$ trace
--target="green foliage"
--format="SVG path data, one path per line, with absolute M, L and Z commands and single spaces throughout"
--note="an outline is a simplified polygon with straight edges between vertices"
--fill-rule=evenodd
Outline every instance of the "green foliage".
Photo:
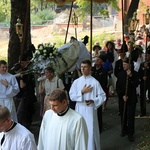
M 1 56 L 0 55 L 0 60 L 5 60 L 7 63 L 7 57 Z
M 99 13 L 100 15 L 104 17 L 108 17 L 109 15 L 109 11 L 105 9 L 101 9 Z
M 7 0 L 1 0 L 0 3 L 0 9 L 1 7 L 0 12 L 0 22 L 6 21 L 10 20 L 10 2 Z
M 109 41 L 110 40 L 114 40 L 114 35 L 113 34 L 109 34 L 105 32 L 102 33 L 98 35 L 93 36 L 93 40 L 92 44 L 93 46 L 95 42 L 98 41 L 99 41 L 101 46 L 104 46 L 103 41 L 105 40 Z
M 35 14 L 31 14 L 31 20 L 32 24 L 37 25 L 41 25 L 45 23 L 49 20 L 53 20 L 56 14 L 54 11 L 53 11 L 43 10 L 45 11 L 40 11 Z
M 43 24 L 43 20 L 36 15 L 32 14 L 31 15 L 31 24 L 34 25 L 42 25 Z
M 108 0 L 110 1 L 106 4 L 102 3 L 104 4 L 101 4 L 93 3 L 93 15 L 98 14 L 104 15 L 105 12 L 105 15 L 108 15 L 109 12 L 106 10 L 108 4 L 109 5 L 110 5 L 117 10 L 119 10 L 118 4 L 118 0 Z M 79 14 L 83 17 L 87 15 L 88 14 L 90 14 L 90 8 L 91 10 L 90 6 L 91 8 L 90 4 L 90 0 L 89 2 L 86 0 L 76 0 L 76 4 L 79 6 L 78 10 L 78 14 Z M 104 5 L 105 7 L 105 8 L 103 7 Z

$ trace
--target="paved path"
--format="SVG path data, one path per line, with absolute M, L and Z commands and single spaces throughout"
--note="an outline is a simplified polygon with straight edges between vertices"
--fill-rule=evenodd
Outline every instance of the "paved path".
M 118 107 L 117 98 L 116 96 L 110 98 L 107 104 L 107 111 L 106 109 L 103 113 L 103 131 L 101 135 L 101 150 L 136 150 L 134 146 L 139 134 L 141 131 L 142 126 L 146 123 L 149 118 L 141 118 L 135 119 L 135 142 L 129 142 L 127 136 L 125 137 L 120 137 L 121 126 L 120 123 L 120 116 L 117 115 L 118 111 Z M 33 121 L 31 128 L 31 132 L 35 135 L 36 142 L 38 140 L 38 136 L 39 132 L 40 124 L 41 123 L 39 115 L 39 103 L 38 101 L 35 105 L 36 112 L 34 116 Z M 140 109 L 139 104 L 138 102 L 136 109 L 136 115 L 139 115 L 140 113 Z M 150 103 L 147 103 L 147 115 L 150 116 Z
M 108 100 L 107 111 L 106 109 L 103 113 L 103 131 L 101 135 L 101 150 L 137 150 L 135 149 L 135 145 L 136 139 L 137 139 L 140 132 L 141 132 L 141 128 L 142 128 L 145 123 L 146 125 L 146 123 L 149 118 L 139 118 L 139 117 L 135 119 L 135 142 L 129 142 L 127 136 L 123 137 L 120 137 L 121 125 L 120 120 L 120 116 L 117 115 L 118 111 L 117 107 L 118 109 L 117 97 L 115 96 L 116 97 L 111 97 L 109 101 Z M 140 108 L 139 103 L 137 103 L 136 111 L 136 115 L 137 117 L 140 113 Z M 147 116 L 149 116 L 150 114 L 150 103 L 147 103 Z

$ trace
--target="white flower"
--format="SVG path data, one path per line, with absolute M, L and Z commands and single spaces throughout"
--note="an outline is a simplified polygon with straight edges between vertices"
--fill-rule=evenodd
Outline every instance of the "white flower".
M 35 52 L 38 54 L 40 54 L 40 51 L 38 50 Z
M 57 52 L 55 49 L 53 53 L 54 55 L 58 53 Z
M 52 54 L 52 53 L 50 53 L 49 55 L 51 58 Z
M 39 50 L 42 50 L 43 48 L 42 44 L 41 46 L 40 44 Z
M 45 49 L 42 51 L 45 53 L 48 51 Z

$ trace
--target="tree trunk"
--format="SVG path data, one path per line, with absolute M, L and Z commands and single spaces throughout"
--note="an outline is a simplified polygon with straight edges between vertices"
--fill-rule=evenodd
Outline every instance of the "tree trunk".
M 126 18 L 125 17 L 125 33 L 128 33 L 128 27 L 126 25 L 128 25 L 128 20 L 133 17 L 133 13 L 137 11 L 139 3 L 140 0 L 132 0 L 130 4 L 130 6 L 128 10 Z
M 9 33 L 10 33 L 8 49 L 8 69 L 10 70 L 11 67 L 17 62 L 21 61 L 22 57 L 24 51 L 28 49 L 28 48 L 31 43 L 30 26 L 30 0 L 11 0 L 11 13 L 10 28 Z M 23 24 L 23 39 L 21 43 L 20 40 L 17 34 L 16 33 L 16 25 L 18 17 L 21 19 L 21 23 Z

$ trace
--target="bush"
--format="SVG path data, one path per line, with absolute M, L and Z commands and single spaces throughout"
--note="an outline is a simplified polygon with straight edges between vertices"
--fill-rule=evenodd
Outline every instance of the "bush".
M 41 25 L 45 23 L 49 20 L 53 20 L 56 14 L 54 11 L 50 11 L 45 10 L 41 11 L 40 11 L 35 14 L 32 14 L 31 16 L 31 20 L 32 24 Z

